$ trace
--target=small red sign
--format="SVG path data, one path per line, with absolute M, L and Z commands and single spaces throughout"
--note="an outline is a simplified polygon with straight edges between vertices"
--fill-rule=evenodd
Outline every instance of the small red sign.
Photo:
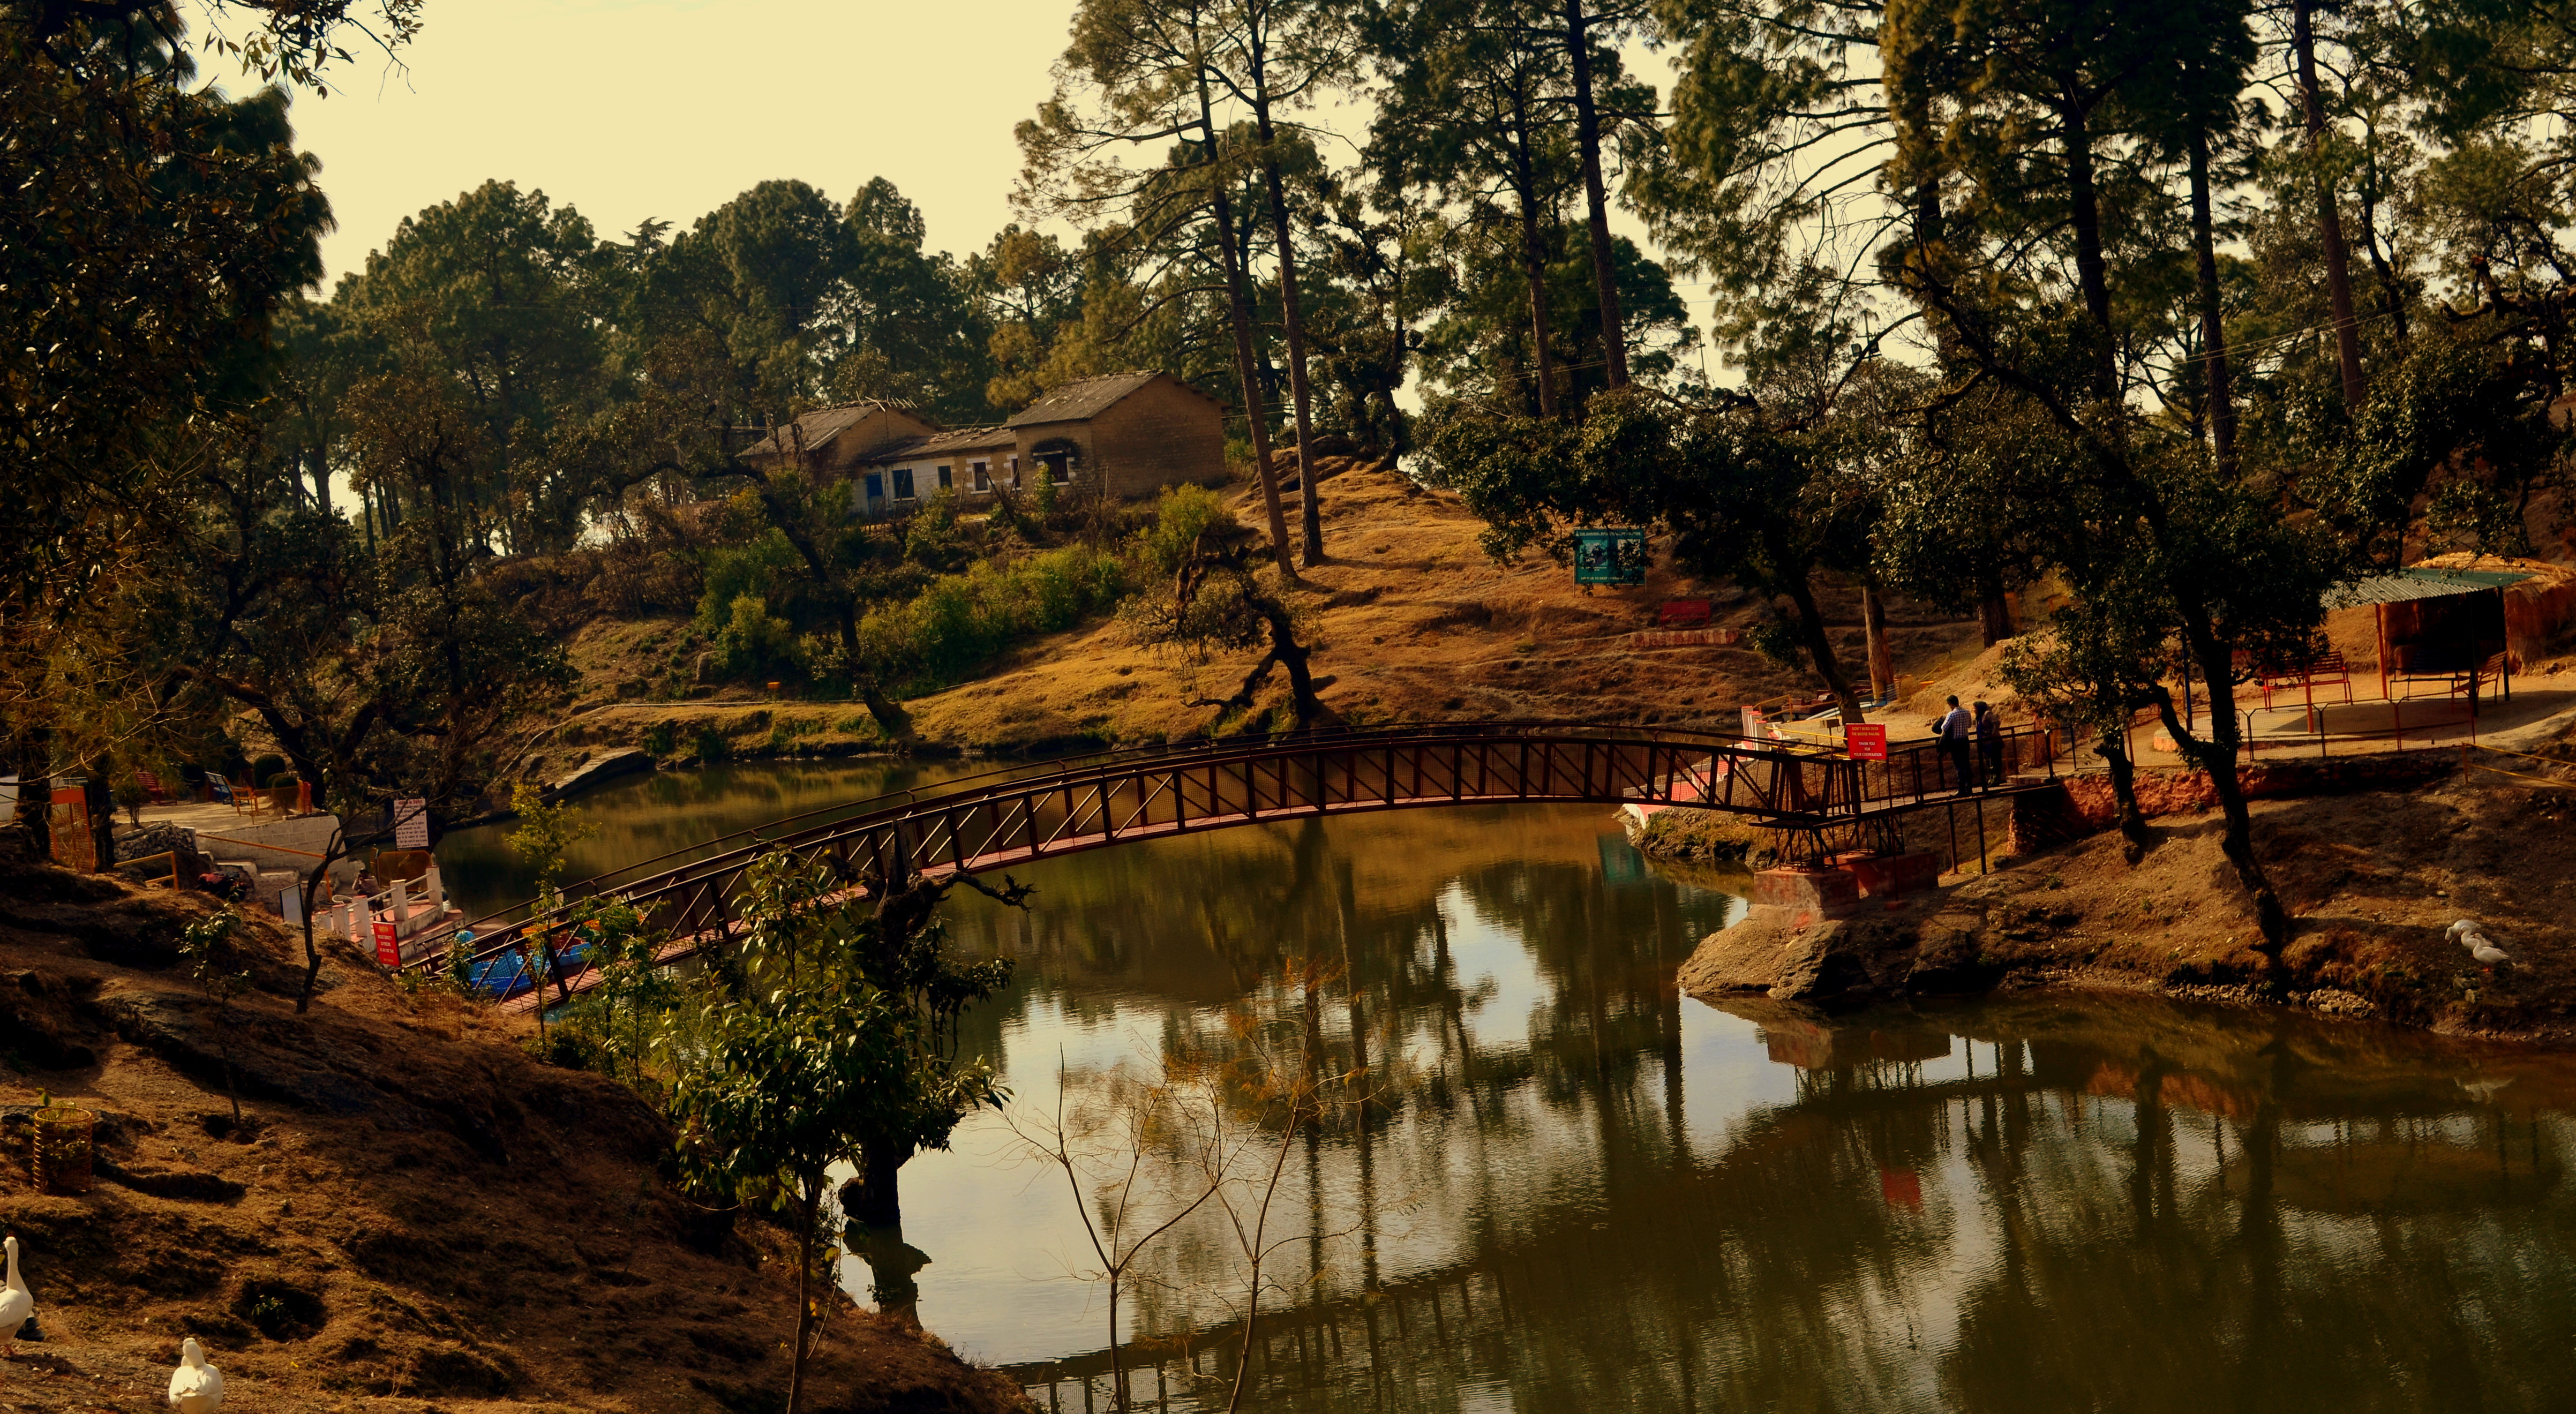
M 1887 727 L 1883 724 L 1856 723 L 1845 726 L 1847 756 L 1856 760 L 1884 761 L 1888 759 Z
M 377 959 L 379 963 L 389 968 L 398 967 L 401 961 L 397 925 L 390 921 L 377 921 L 372 924 Z

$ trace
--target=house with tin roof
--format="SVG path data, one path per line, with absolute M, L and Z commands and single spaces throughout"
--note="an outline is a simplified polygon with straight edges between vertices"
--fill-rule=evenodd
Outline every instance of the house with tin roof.
M 1223 403 L 1167 372 L 1144 370 L 1079 379 L 1058 385 L 1000 425 L 939 429 L 906 404 L 878 400 L 813 410 L 742 453 L 757 464 L 799 454 L 812 471 L 849 482 L 853 509 L 867 515 L 901 514 L 943 489 L 969 508 L 1002 490 L 1034 490 L 1041 476 L 1057 487 L 1139 499 L 1184 482 L 1215 486 L 1225 481 Z

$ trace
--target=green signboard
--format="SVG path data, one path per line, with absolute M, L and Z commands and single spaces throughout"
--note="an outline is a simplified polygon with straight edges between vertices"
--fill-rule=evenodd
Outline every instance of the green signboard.
M 1645 530 L 1636 528 L 1583 529 L 1575 532 L 1574 564 L 1576 584 L 1638 585 L 1645 582 L 1648 559 Z

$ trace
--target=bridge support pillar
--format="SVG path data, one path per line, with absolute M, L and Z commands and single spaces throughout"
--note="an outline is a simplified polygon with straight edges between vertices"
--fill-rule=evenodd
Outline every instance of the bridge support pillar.
M 1900 854 L 1858 856 L 1836 862 L 1853 875 L 1860 897 L 1877 898 L 1936 887 L 1941 871 L 1939 856 L 1929 851 L 1914 851 Z
M 1859 884 L 1852 871 L 1843 867 L 1812 868 L 1788 867 L 1763 870 L 1754 875 L 1753 903 L 1827 915 L 1848 911 L 1858 905 Z

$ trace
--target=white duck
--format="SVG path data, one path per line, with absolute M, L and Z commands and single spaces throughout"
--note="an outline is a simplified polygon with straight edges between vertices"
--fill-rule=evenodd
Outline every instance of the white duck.
M 2467 948 L 2474 960 L 2489 969 L 2510 961 L 2510 956 L 2494 945 L 2483 933 L 2479 925 L 2474 920 L 2462 919 L 2454 922 L 2447 931 L 2447 935 Z
M 0 1345 L 6 1345 L 0 1352 L 14 1357 L 14 1342 L 21 1328 L 32 1319 L 35 1309 L 34 1297 L 24 1282 L 19 1270 L 17 1238 L 10 1234 L 0 1245 L 5 1248 L 6 1260 L 5 1284 L 0 1286 Z
M 168 1406 L 181 1414 L 215 1414 L 221 1407 L 224 1396 L 224 1383 L 220 1372 L 206 1361 L 201 1347 L 193 1337 L 183 1340 L 181 1361 L 171 1377 L 168 1392 Z

